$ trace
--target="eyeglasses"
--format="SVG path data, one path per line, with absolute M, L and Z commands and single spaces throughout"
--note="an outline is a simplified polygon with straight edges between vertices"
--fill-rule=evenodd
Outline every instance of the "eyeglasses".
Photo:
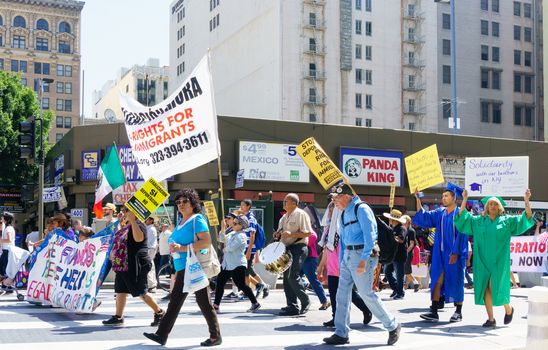
M 188 199 L 179 199 L 181 200 L 176 200 L 175 203 L 176 205 L 180 205 L 185 204 L 190 202 L 190 200 Z

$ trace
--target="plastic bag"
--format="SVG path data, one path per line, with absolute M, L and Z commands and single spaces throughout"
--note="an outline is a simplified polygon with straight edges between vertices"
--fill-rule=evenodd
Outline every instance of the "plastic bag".
M 183 291 L 185 293 L 193 293 L 202 289 L 209 286 L 209 281 L 206 274 L 203 269 L 201 264 L 196 255 L 191 244 L 188 248 L 185 270 L 184 278 Z

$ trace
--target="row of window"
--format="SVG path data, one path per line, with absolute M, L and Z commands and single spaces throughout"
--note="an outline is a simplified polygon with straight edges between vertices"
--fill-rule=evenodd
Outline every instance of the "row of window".
M 501 82 L 502 70 L 498 69 L 488 68 L 481 68 L 481 72 L 480 77 L 481 82 L 480 84 L 481 88 L 488 89 L 501 90 Z
M 531 18 L 532 12 L 532 7 L 530 3 L 522 3 L 514 0 L 513 5 L 513 10 L 514 16 L 515 16 L 521 17 L 522 7 L 523 4 L 523 17 L 527 18 Z
M 525 93 L 532 94 L 534 89 L 534 76 L 530 74 L 526 73 L 518 72 L 514 72 L 514 92 L 519 93 Z
M 369 21 L 365 21 L 365 35 L 368 36 L 372 36 L 372 22 Z M 362 33 L 362 20 L 356 20 L 355 23 L 355 34 L 357 35 L 361 35 Z
M 359 109 L 363 108 L 363 97 L 362 93 L 356 93 L 355 96 L 355 105 L 357 109 Z M 372 100 L 373 96 L 369 94 L 365 94 L 365 108 L 369 110 L 373 110 L 373 105 Z
M 529 105 L 514 105 L 514 125 L 518 126 L 521 125 L 529 126 L 529 127 L 533 126 L 534 107 Z
M 22 16 L 19 15 L 14 17 L 12 24 L 13 28 L 14 27 L 26 28 L 27 26 L 26 19 Z M 49 31 L 49 22 L 44 19 L 38 19 L 36 22 L 35 29 L 40 30 Z M 71 27 L 69 23 L 63 21 L 59 23 L 58 32 L 65 33 L 71 33 Z M 3 19 L 0 15 L 0 26 L 3 25 Z
M 181 40 L 185 35 L 186 27 L 184 24 L 177 32 L 177 40 Z
M 210 0 L 210 12 L 218 6 L 219 6 L 220 0 Z
M 56 111 L 59 111 L 72 112 L 72 100 L 57 99 L 56 102 Z M 49 106 L 49 101 L 48 103 L 48 108 Z
M 499 0 L 491 0 L 491 8 L 493 12 L 498 13 L 500 12 Z M 486 11 L 490 10 L 489 9 L 489 0 L 481 0 L 480 2 L 480 6 L 481 10 Z
M 177 14 L 177 23 L 180 23 L 181 22 L 184 17 L 185 19 L 185 7 L 183 7 Z
M 11 71 L 13 72 L 17 72 L 28 73 L 28 62 L 24 60 L 16 60 L 12 59 L 10 63 Z M 34 62 L 34 74 L 39 74 L 50 75 L 50 63 Z M 57 76 L 61 76 L 72 77 L 72 65 L 65 65 L 57 64 Z M 0 70 L 4 70 L 4 59 L 0 57 Z
M 366 45 L 365 48 L 365 60 L 371 61 L 372 59 L 372 46 L 368 45 Z M 362 59 L 362 45 L 360 44 L 356 44 L 355 49 L 355 58 L 358 59 Z
M 498 47 L 493 46 L 492 48 L 491 46 L 491 60 L 494 62 L 500 62 L 500 48 Z M 489 46 L 485 45 L 481 45 L 481 60 L 484 61 L 489 61 L 489 54 L 490 50 Z
M 70 129 L 72 126 L 72 119 L 71 117 L 67 117 L 57 116 L 56 119 L 56 127 L 59 128 L 65 128 Z
M 480 108 L 481 122 L 490 123 L 501 124 L 502 118 L 502 102 L 498 101 L 480 101 Z M 525 125 L 523 126 L 533 127 L 534 106 L 517 104 L 514 107 L 514 125 L 518 126 Z
M 523 40 L 526 42 L 532 42 L 532 28 L 528 27 L 523 27 Z M 518 25 L 514 25 L 514 40 L 519 41 L 521 41 L 522 35 L 521 36 L 522 31 L 522 27 Z
M 527 67 L 531 67 L 532 65 L 532 52 L 527 51 L 523 51 L 523 65 Z M 520 50 L 514 50 L 514 64 L 517 65 L 521 65 L 522 63 L 522 51 Z
M 177 58 L 180 58 L 185 52 L 185 43 L 184 43 L 178 47 L 177 50 Z
M 182 75 L 185 71 L 185 63 L 184 61 L 182 62 L 178 65 L 177 66 L 177 76 L 178 76 Z
M 209 22 L 209 28 L 210 32 L 214 30 L 214 29 L 220 25 L 220 15 L 218 14 L 212 18 Z
M 485 20 L 480 20 L 480 29 L 481 35 L 488 36 L 489 34 L 489 21 Z M 494 37 L 499 37 L 500 35 L 500 26 L 499 22 L 497 22 L 493 21 L 492 23 L 491 21 L 491 35 Z
M 25 36 L 17 35 L 13 35 L 11 44 L 12 48 L 21 49 L 27 49 L 27 41 Z M 40 37 L 35 39 L 35 49 L 38 51 L 49 51 L 49 40 L 46 38 L 42 38 Z M 68 54 L 72 53 L 71 48 L 71 42 L 63 40 L 59 40 L 57 48 L 59 53 L 63 53 Z M 3 46 L 3 38 L 0 34 L 0 46 Z
M 367 0 L 363 1 L 365 4 L 365 11 L 367 12 L 371 12 L 372 10 L 372 0 Z M 355 0 L 355 9 L 358 10 L 362 10 L 362 0 Z
M 356 68 L 355 71 L 355 79 L 357 84 L 362 84 L 362 83 L 364 79 L 364 70 L 365 72 L 365 84 L 368 85 L 372 85 L 372 70 L 368 70 L 368 69 L 365 70 L 360 68 Z
M 358 126 L 364 126 L 363 123 L 363 118 L 358 117 L 358 118 L 355 119 L 355 125 Z M 372 127 L 372 119 L 368 118 L 366 118 L 365 121 L 365 127 Z

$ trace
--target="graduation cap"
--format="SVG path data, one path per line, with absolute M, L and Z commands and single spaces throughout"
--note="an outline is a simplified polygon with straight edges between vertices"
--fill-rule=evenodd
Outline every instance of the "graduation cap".
M 506 202 L 499 196 L 494 196 L 490 197 L 485 197 L 481 199 L 481 201 L 483 204 L 484 208 L 486 208 L 488 202 L 492 200 L 497 202 L 502 206 L 500 207 L 505 208 L 506 206 Z
M 450 191 L 451 192 L 455 195 L 455 199 L 460 198 L 462 198 L 462 194 L 464 190 L 464 189 L 450 182 L 447 183 L 446 191 Z
M 482 191 L 482 185 L 478 183 L 473 183 L 471 184 L 470 185 L 470 190 L 475 192 L 478 191 L 481 193 Z

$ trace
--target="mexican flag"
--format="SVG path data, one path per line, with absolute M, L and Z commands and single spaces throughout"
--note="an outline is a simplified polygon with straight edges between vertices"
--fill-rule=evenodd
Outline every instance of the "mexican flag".
M 95 202 L 93 210 L 98 219 L 103 219 L 102 201 L 105 196 L 126 182 L 126 180 L 120 161 L 117 154 L 117 150 L 115 145 L 112 146 L 102 161 L 98 173 L 98 181 L 95 194 Z

